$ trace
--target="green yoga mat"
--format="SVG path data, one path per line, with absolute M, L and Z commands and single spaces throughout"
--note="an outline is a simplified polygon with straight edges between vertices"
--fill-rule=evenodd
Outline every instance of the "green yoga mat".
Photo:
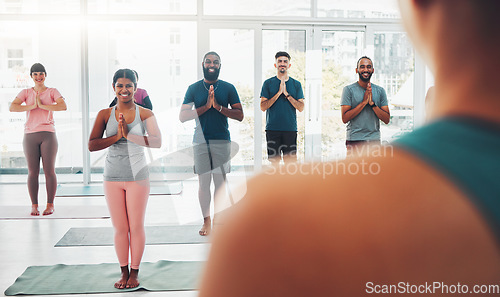
M 103 184 L 81 185 L 77 185 L 61 184 L 57 186 L 56 196 L 59 197 L 89 196 L 104 196 Z M 150 195 L 177 195 L 181 193 L 183 188 L 182 182 L 161 183 L 151 182 L 150 187 Z
M 113 263 L 74 265 L 68 265 L 60 264 L 52 266 L 31 266 L 3 293 L 8 296 L 21 295 L 83 294 L 94 293 L 111 293 L 133 291 L 141 289 L 151 291 L 178 291 L 193 290 L 197 288 L 198 282 L 204 263 L 200 261 L 167 261 L 163 260 L 154 263 L 146 262 L 141 263 L 139 276 L 140 286 L 132 289 L 114 289 L 114 284 L 120 277 L 120 271 L 119 264 Z
M 147 245 L 162 244 L 190 244 L 209 243 L 207 236 L 201 236 L 197 233 L 202 225 L 178 225 L 174 226 L 146 226 L 145 228 Z M 114 236 L 112 227 L 85 227 L 83 228 L 70 228 L 62 238 L 56 243 L 55 247 L 82 246 L 109 246 L 113 245 L 113 240 Z

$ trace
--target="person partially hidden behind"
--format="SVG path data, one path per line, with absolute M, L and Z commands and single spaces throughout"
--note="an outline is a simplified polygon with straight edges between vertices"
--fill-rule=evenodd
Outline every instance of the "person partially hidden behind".
M 135 103 L 141 106 L 150 110 L 154 109 L 153 108 L 152 103 L 146 90 L 145 89 L 137 88 L 137 89 L 134 95 L 134 103 Z M 117 103 L 117 98 L 116 96 L 110 104 L 109 107 L 114 107 Z M 138 83 L 139 79 L 137 71 L 133 70 L 132 69 L 136 77 Z
M 362 155 L 331 163 L 316 163 L 322 165 L 309 170 L 311 164 L 305 163 L 288 175 L 260 175 L 247 182 L 245 195 L 232 209 L 225 223 L 214 236 L 210 253 L 200 285 L 199 297 L 310 296 L 362 296 L 385 292 L 390 297 L 418 291 L 428 296 L 443 296 L 458 295 L 458 290 L 488 296 L 498 296 L 500 272 L 500 100 L 495 71 L 499 69 L 500 27 L 498 20 L 499 0 L 399 0 L 402 19 L 415 48 L 433 72 L 435 79 L 435 97 L 431 122 L 394 142 L 392 153 L 385 155 Z M 360 166 L 364 163 L 377 164 L 381 170 L 371 174 L 325 173 L 326 169 L 339 165 Z

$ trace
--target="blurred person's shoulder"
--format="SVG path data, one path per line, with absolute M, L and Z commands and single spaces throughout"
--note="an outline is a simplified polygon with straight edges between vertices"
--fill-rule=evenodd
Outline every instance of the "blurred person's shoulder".
M 281 281 L 293 282 L 307 279 L 313 274 L 318 278 L 315 282 L 301 281 L 304 286 L 323 282 L 322 290 L 335 291 L 339 283 L 360 288 L 361 284 L 344 278 L 355 275 L 362 279 L 377 279 L 380 275 L 391 276 L 398 273 L 408 279 L 437 278 L 447 275 L 451 281 L 466 275 L 472 277 L 467 280 L 482 279 L 494 270 L 498 277 L 500 259 L 493 234 L 485 221 L 471 202 L 457 187 L 438 171 L 411 154 L 399 148 L 393 148 L 390 155 L 372 156 L 368 154 L 337 162 L 296 164 L 287 166 L 286 172 L 277 172 L 277 168 L 251 179 L 247 184 L 245 196 L 235 211 L 234 218 L 218 239 L 244 255 L 247 268 L 273 279 L 275 272 L 291 263 L 300 269 L 284 272 L 291 279 Z M 450 264 L 465 258 L 474 260 L 461 263 L 465 269 L 450 274 Z M 265 270 L 253 265 L 252 261 L 267 263 Z M 312 293 L 319 288 L 312 287 L 306 289 Z M 485 272 L 485 267 L 492 268 Z

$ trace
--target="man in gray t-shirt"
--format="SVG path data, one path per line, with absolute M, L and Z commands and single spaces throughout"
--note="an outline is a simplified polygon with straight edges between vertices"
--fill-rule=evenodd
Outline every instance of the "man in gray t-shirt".
M 349 147 L 355 145 L 374 141 L 380 143 L 380 119 L 386 124 L 389 124 L 390 116 L 386 92 L 383 88 L 370 82 L 371 77 L 374 72 L 373 64 L 370 58 L 363 56 L 358 60 L 356 72 L 359 76 L 358 81 L 348 86 L 344 87 L 341 99 L 341 105 L 342 121 L 347 124 L 346 146 Z

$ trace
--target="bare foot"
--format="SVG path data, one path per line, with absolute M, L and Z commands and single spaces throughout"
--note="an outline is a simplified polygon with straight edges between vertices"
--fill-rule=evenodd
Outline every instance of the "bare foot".
M 121 277 L 114 285 L 114 287 L 118 289 L 122 289 L 126 288 L 128 279 L 129 279 L 129 273 L 128 266 L 121 266 Z
M 199 235 L 204 236 L 206 236 L 210 234 L 211 230 L 211 221 L 210 217 L 206 217 L 205 219 L 204 217 L 204 223 L 202 227 L 199 232 Z
M 139 286 L 138 274 L 139 270 L 137 269 L 131 269 L 130 273 L 126 286 L 126 288 L 134 288 Z
M 52 203 L 47 203 L 46 209 L 43 212 L 44 217 L 45 215 L 49 215 L 53 214 L 55 209 L 54 208 L 54 204 Z
M 31 215 L 34 216 L 39 216 L 38 204 L 32 204 Z

